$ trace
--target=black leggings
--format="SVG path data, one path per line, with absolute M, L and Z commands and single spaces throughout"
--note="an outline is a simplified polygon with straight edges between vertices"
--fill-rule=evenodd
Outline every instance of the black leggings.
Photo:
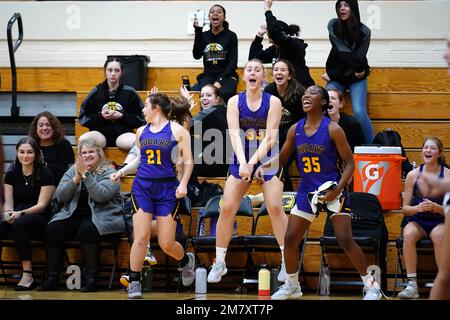
M 12 236 L 15 242 L 16 247 L 19 257 L 20 261 L 32 261 L 32 255 L 31 240 L 36 239 L 42 239 L 48 220 L 44 215 L 40 214 L 27 214 L 20 217 L 11 225 L 5 222 L 4 223 L 5 229 L 8 230 L 8 229 L 12 231 Z
M 49 223 L 45 231 L 46 247 L 49 248 L 62 248 L 65 241 L 75 239 L 79 240 L 82 246 L 85 245 L 100 245 L 101 241 L 104 240 L 110 242 L 116 242 L 120 238 L 120 234 L 112 234 L 101 236 L 92 221 L 92 217 L 89 215 L 77 215 L 76 213 L 67 219 L 53 221 Z

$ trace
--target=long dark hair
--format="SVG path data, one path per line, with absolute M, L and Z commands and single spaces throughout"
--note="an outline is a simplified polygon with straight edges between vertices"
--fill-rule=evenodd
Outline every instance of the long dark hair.
M 109 88 L 106 78 L 104 81 L 97 86 L 98 93 L 98 97 L 99 97 L 101 101 L 103 101 L 107 102 L 109 99 Z M 107 68 L 108 64 L 112 62 L 118 62 L 120 66 L 122 72 L 121 79 L 119 79 L 119 83 L 121 84 L 122 83 L 122 79 L 125 72 L 125 67 L 123 62 L 120 58 L 112 56 L 108 56 L 108 57 L 104 64 L 103 68 L 105 73 Z
M 288 68 L 289 74 L 292 78 L 288 81 L 287 87 L 284 95 L 283 98 L 284 101 L 289 104 L 293 104 L 297 102 L 305 92 L 305 88 L 295 79 L 295 74 L 296 76 L 295 70 L 292 64 L 288 61 L 284 59 L 278 59 L 273 66 L 274 66 L 279 62 L 285 63 L 286 64 Z
M 34 119 L 32 121 L 29 128 L 29 132 L 28 135 L 33 138 L 40 143 L 40 139 L 37 133 L 37 128 L 38 122 L 42 117 L 46 117 L 50 123 L 51 126 L 54 132 L 54 134 L 52 138 L 54 144 L 60 141 L 64 138 L 64 131 L 60 121 L 59 122 L 58 118 L 48 111 L 44 111 L 39 113 L 38 113 Z
M 339 16 L 338 23 L 337 23 L 335 32 L 338 38 L 347 40 L 351 45 L 359 46 L 362 39 L 362 35 L 360 26 L 360 22 L 357 17 L 354 13 L 351 6 L 350 9 L 350 18 L 346 21 L 342 21 Z
M 33 171 L 31 181 L 30 181 L 32 185 L 36 183 L 40 180 L 39 175 L 41 168 L 45 165 L 43 159 L 41 152 L 40 146 L 34 138 L 28 136 L 19 140 L 19 141 L 16 145 L 16 158 L 14 164 L 14 166 L 19 173 L 22 174 L 22 165 L 18 158 L 18 150 L 21 145 L 26 144 L 30 144 L 35 154 L 35 158 L 33 162 Z

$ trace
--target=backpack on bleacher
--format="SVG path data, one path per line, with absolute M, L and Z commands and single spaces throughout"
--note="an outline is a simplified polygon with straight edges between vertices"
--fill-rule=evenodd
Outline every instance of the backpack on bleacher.
M 406 175 L 414 168 L 410 162 L 407 157 L 403 146 L 401 142 L 401 138 L 400 134 L 396 131 L 389 128 L 384 130 L 377 133 L 373 139 L 372 144 L 378 144 L 376 145 L 386 146 L 401 147 L 402 156 L 406 158 L 402 163 L 402 178 L 406 178 Z

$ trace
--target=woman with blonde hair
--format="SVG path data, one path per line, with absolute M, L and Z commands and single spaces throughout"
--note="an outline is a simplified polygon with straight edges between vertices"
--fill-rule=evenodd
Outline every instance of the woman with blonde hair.
M 103 150 L 100 145 L 89 139 L 79 142 L 78 153 L 75 164 L 65 173 L 56 190 L 56 198 L 62 206 L 61 210 L 55 214 L 46 229 L 46 266 L 45 277 L 41 289 L 45 291 L 57 290 L 59 283 L 59 276 L 61 271 L 63 254 L 63 247 L 64 241 L 76 238 L 80 240 L 84 258 L 85 270 L 84 285 L 81 291 L 88 292 L 97 291 L 97 283 L 100 253 L 100 244 L 102 240 L 114 243 L 118 241 L 124 230 L 124 221 L 122 215 L 122 209 L 119 183 L 113 182 L 109 178 L 112 173 L 116 172 L 105 157 Z

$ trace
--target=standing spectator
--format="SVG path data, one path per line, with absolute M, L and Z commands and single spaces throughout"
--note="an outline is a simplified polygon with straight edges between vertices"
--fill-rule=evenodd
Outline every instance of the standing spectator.
M 403 230 L 403 250 L 408 280 L 408 284 L 406 288 L 399 293 L 398 297 L 402 299 L 415 299 L 419 298 L 417 282 L 417 259 L 416 244 L 420 239 L 428 237 L 433 241 L 436 264 L 439 267 L 442 254 L 442 245 L 444 233 L 444 210 L 442 206 L 443 194 L 436 197 L 424 197 L 420 192 L 417 185 L 418 177 L 424 172 L 437 176 L 441 179 L 449 176 L 450 170 L 445 167 L 447 166 L 443 152 L 444 150 L 442 142 L 436 137 L 427 137 L 423 144 L 422 151 L 424 163 L 419 167 L 408 173 L 405 183 L 405 191 L 403 195 L 403 214 L 408 218 L 408 222 Z
M 280 122 L 279 135 L 279 144 L 281 149 L 286 139 L 287 133 L 290 127 L 301 119 L 305 117 L 305 113 L 303 110 L 301 103 L 301 98 L 305 90 L 305 89 L 295 78 L 295 71 L 293 65 L 288 61 L 284 59 L 280 59 L 275 62 L 272 70 L 273 82 L 266 86 L 265 91 L 279 98 L 282 104 L 282 117 Z M 292 191 L 294 190 L 289 173 L 289 168 L 296 157 L 292 156 L 284 167 L 284 191 Z
M 192 90 L 199 91 L 207 84 L 212 84 L 219 89 L 222 96 L 226 103 L 229 98 L 236 93 L 238 78 L 236 71 L 237 67 L 238 51 L 238 43 L 236 34 L 229 29 L 229 25 L 226 19 L 226 9 L 217 3 L 210 8 L 208 16 L 210 23 L 210 30 L 203 32 L 203 26 L 199 26 L 197 17 L 194 18 L 195 38 L 193 48 L 193 57 L 197 60 L 203 57 L 204 72 L 197 76 L 197 83 L 192 86 Z
M 329 36 L 332 47 L 326 63 L 326 73 L 322 76 L 327 82 L 327 90 L 335 88 L 344 94 L 345 90 L 349 88 L 352 102 L 353 114 L 361 125 L 363 130 L 366 143 L 371 143 L 374 136 L 374 131 L 371 122 L 367 113 L 367 80 L 370 70 L 366 56 L 369 48 L 371 32 L 367 26 L 360 22 L 360 17 L 359 8 L 357 0 L 336 1 L 336 11 L 338 18 L 331 19 L 328 25 Z
M 310 75 L 309 69 L 306 65 L 305 59 L 306 49 L 308 45 L 304 40 L 297 38 L 301 28 L 297 25 L 289 25 L 282 21 L 276 19 L 271 10 L 272 0 L 265 0 L 264 5 L 266 20 L 266 24 L 261 25 L 260 28 L 251 45 L 249 55 L 249 59 L 256 58 L 260 60 L 264 63 L 270 63 L 274 64 L 278 59 L 284 59 L 290 62 L 293 66 L 295 70 L 295 79 L 305 88 L 315 84 Z M 264 50 L 262 45 L 263 37 L 267 33 L 271 46 Z
M 120 192 L 120 184 L 112 182 L 108 177 L 115 171 L 106 159 L 102 148 L 95 141 L 88 139 L 84 139 L 79 144 L 76 162 L 64 175 L 56 190 L 56 197 L 63 206 L 55 215 L 45 229 L 46 263 L 45 277 L 40 290 L 47 291 L 57 290 L 59 283 L 59 278 L 61 271 L 64 245 L 64 241 L 77 237 L 80 241 L 83 254 L 85 267 L 83 292 L 92 292 L 97 291 L 97 283 L 100 254 L 100 244 L 102 240 L 114 243 L 118 242 L 124 230 L 124 224 Z
M 75 162 L 74 154 L 70 143 L 64 136 L 64 132 L 60 122 L 52 113 L 45 111 L 38 114 L 31 123 L 29 130 L 29 136 L 33 137 L 39 144 L 47 167 L 53 172 L 56 185 L 58 184 L 64 174 L 71 164 Z
M 4 214 L 7 218 L 5 222 L 0 222 L 0 235 L 8 232 L 12 232 L 12 236 L 15 242 L 19 258 L 22 264 L 23 272 L 21 279 L 14 289 L 17 291 L 24 291 L 31 290 L 35 287 L 35 283 L 32 273 L 32 253 L 31 240 L 43 237 L 46 225 L 48 221 L 49 206 L 55 187 L 55 183 L 53 174 L 44 164 L 40 155 L 41 153 L 38 143 L 31 136 L 20 139 L 16 146 L 17 153 L 15 161 L 11 169 L 6 172 L 4 180 L 4 191 L 5 195 Z
M 142 125 L 144 121 L 142 114 L 143 103 L 139 96 L 133 88 L 127 85 L 122 84 L 120 80 L 125 72 L 123 63 L 117 58 L 110 57 L 105 62 L 104 67 L 106 79 L 92 90 L 83 102 L 80 108 L 79 119 L 79 124 L 88 128 L 90 132 L 81 135 L 79 140 L 92 139 L 103 148 L 107 146 L 110 147 L 117 147 L 126 151 L 131 149 L 135 140 L 135 135 L 133 131 Z M 125 160 L 125 164 L 132 160 L 136 155 L 131 154 Z
M 333 89 L 328 90 L 330 102 L 327 109 L 328 114 L 331 120 L 339 124 L 339 126 L 343 129 L 352 152 L 354 152 L 354 147 L 359 146 L 365 143 L 364 136 L 360 125 L 358 121 L 352 116 L 340 111 L 344 107 L 343 97 L 339 90 Z

